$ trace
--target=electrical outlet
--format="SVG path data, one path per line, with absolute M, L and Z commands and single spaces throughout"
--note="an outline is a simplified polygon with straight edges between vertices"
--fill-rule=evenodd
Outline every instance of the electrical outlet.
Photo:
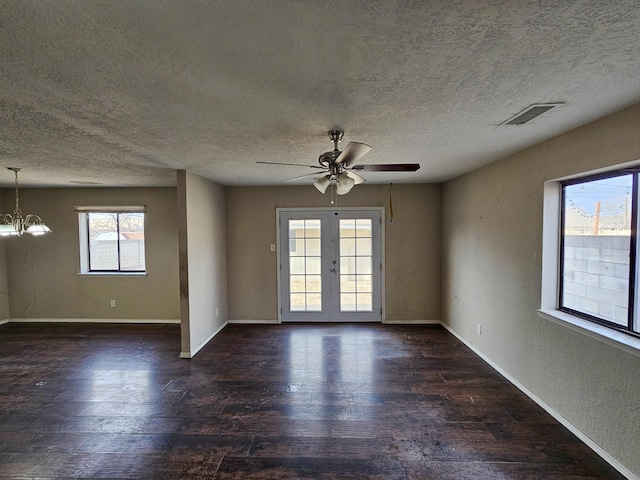
M 477 322 L 476 327 L 477 334 L 481 335 L 482 333 L 482 326 L 479 322 L 478 324 Z
M 111 308 L 115 308 L 116 306 L 116 300 L 110 300 L 110 306 Z
M 215 312 L 216 317 L 219 316 L 219 309 L 220 308 L 216 307 Z

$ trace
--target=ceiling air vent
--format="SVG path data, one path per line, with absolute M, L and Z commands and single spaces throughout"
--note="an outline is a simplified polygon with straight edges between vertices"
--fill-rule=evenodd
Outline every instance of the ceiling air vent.
M 512 117 L 501 123 L 500 125 L 522 125 L 528 122 L 550 110 L 564 104 L 562 103 L 545 103 L 543 104 L 534 104 L 527 107 L 522 111 L 518 113 Z

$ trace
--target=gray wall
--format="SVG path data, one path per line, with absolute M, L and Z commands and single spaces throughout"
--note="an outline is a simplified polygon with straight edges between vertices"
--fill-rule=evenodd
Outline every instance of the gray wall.
M 338 197 L 338 207 L 385 207 L 386 269 L 386 320 L 391 321 L 407 321 L 440 320 L 441 189 L 441 185 L 393 185 L 394 221 L 389 223 L 389 185 L 357 185 L 348 195 Z M 310 185 L 295 187 L 226 187 L 227 219 L 229 312 L 230 320 L 277 320 L 277 255 L 268 248 L 276 242 L 276 208 L 295 207 L 331 207 L 329 193 L 323 195 Z
M 593 169 L 640 159 L 640 104 L 448 182 L 444 185 L 443 208 L 443 320 L 450 328 L 589 437 L 634 473 L 640 476 L 640 401 L 640 358 L 539 317 L 535 312 L 540 306 L 543 188 L 544 181 Z M 481 335 L 476 333 L 476 323 L 482 323 Z
M 227 321 L 227 291 L 225 194 L 224 187 L 189 172 L 178 171 L 178 200 L 177 205 L 179 221 L 178 225 L 180 273 L 180 303 L 182 331 L 182 357 L 192 357 Z
M 176 219 L 176 188 L 117 188 L 35 189 L 20 190 L 20 205 L 24 214 L 38 213 L 54 233 L 40 237 L 25 236 L 0 239 L 7 251 L 10 318 L 130 319 L 179 320 L 177 224 Z M 104 276 L 79 276 L 79 255 L 78 218 L 73 205 L 146 205 L 145 227 L 147 276 L 136 277 Z M 110 308 L 110 299 L 116 300 L 116 308 Z M 0 286 L 0 305 L 2 297 Z

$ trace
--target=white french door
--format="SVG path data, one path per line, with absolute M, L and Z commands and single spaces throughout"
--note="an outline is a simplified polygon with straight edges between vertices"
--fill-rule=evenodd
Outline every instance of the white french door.
M 279 269 L 280 321 L 354 322 L 361 321 L 378 322 L 382 320 L 382 222 L 382 209 L 294 209 L 278 209 L 279 235 Z

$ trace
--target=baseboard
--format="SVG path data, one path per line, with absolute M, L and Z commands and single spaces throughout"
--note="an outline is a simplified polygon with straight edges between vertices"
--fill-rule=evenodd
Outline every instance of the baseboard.
M 196 348 L 191 350 L 190 352 L 186 352 L 182 351 L 180 354 L 180 358 L 190 359 L 194 357 L 203 347 L 230 323 L 226 321 L 210 335 Z
M 110 323 L 133 324 L 180 324 L 180 319 L 114 319 L 92 318 L 12 318 L 7 321 L 10 323 Z
M 387 319 L 382 322 L 383 324 L 400 325 L 440 325 L 442 321 L 438 320 L 423 320 L 419 319 L 409 320 L 393 320 Z
M 3 319 L 5 320 L 0 320 L 0 325 L 8 324 L 9 323 L 9 319 Z
M 382 322 L 382 324 L 405 325 L 438 325 L 442 324 L 440 320 L 425 320 L 417 319 L 415 320 L 386 320 Z M 279 324 L 278 320 L 257 320 L 237 319 L 233 319 L 228 321 L 229 324 Z
M 248 320 L 238 319 L 234 319 L 232 320 L 228 320 L 229 325 L 230 324 L 277 324 L 279 323 L 277 319 L 273 320 Z
M 624 466 L 590 438 L 537 396 L 482 353 L 448 325 L 442 323 L 442 326 L 480 357 L 502 376 L 520 390 L 553 417 L 614 468 L 630 480 L 640 480 L 640 478 Z

